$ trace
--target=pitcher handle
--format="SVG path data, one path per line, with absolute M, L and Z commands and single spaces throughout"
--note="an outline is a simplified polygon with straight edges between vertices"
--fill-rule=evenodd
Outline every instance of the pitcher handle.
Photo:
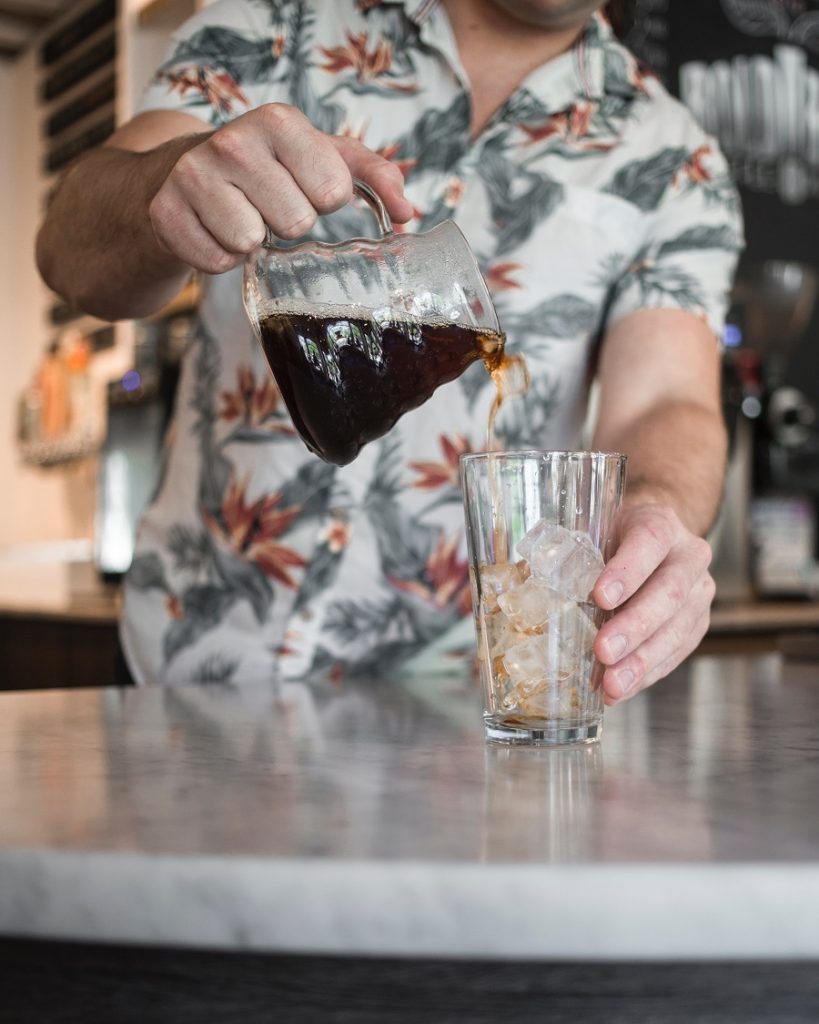
M 392 234 L 393 226 L 389 215 L 380 197 L 371 187 L 361 180 L 353 178 L 353 192 L 368 205 L 376 220 L 382 237 Z

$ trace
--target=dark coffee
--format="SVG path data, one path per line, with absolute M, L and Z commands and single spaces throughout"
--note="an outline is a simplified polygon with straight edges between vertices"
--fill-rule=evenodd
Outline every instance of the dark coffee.
M 403 414 L 423 404 L 439 386 L 455 379 L 471 364 L 481 358 L 495 380 L 505 361 L 503 334 L 443 322 L 405 321 L 377 321 L 361 317 L 280 312 L 260 319 L 262 345 L 294 424 L 308 447 L 326 461 L 342 466 L 352 461 L 365 444 L 385 434 Z

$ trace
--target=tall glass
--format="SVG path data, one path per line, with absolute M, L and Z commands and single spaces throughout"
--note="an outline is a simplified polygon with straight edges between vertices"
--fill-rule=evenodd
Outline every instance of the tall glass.
M 473 606 L 485 703 L 486 738 L 500 743 L 561 744 L 592 742 L 601 735 L 603 710 L 602 667 L 595 659 L 592 645 L 607 614 L 591 601 L 591 590 L 616 546 L 618 515 L 624 491 L 626 456 L 610 453 L 533 451 L 468 455 L 461 458 L 461 474 L 471 571 Z

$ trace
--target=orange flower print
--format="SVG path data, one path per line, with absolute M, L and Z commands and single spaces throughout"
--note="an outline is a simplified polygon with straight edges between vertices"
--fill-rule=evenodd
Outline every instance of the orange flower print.
M 282 32 L 274 35 L 272 39 L 271 49 L 271 53 L 274 58 L 278 59 L 282 57 L 284 53 L 286 45 L 286 36 L 283 30 Z
M 392 62 L 392 47 L 390 43 L 382 39 L 377 42 L 372 50 L 368 50 L 368 32 L 352 33 L 348 31 L 346 35 L 348 41 L 346 46 L 338 46 L 329 48 L 319 47 L 326 60 L 321 69 L 331 73 L 338 73 L 344 70 L 351 69 L 355 71 L 359 81 L 367 81 L 379 76 L 390 69 Z
M 555 135 L 565 139 L 568 132 L 568 119 L 565 113 L 554 115 L 547 121 L 542 124 L 533 126 L 523 123 L 519 126 L 528 138 L 524 145 L 531 145 L 550 138 Z
M 400 144 L 395 143 L 379 147 L 376 151 L 379 155 L 395 164 L 405 178 L 417 162 L 416 158 L 400 159 L 396 159 L 396 155 L 400 149 Z
M 158 78 L 167 80 L 171 89 L 184 95 L 189 91 L 199 92 L 203 100 L 223 114 L 231 114 L 235 100 L 245 106 L 250 107 L 249 101 L 235 80 L 226 72 L 207 67 L 191 66 L 168 72 L 160 72 Z
M 597 108 L 592 103 L 577 103 L 573 105 L 569 114 L 569 134 L 575 138 L 580 138 L 586 135 L 589 131 L 593 114 Z
M 464 182 L 456 176 L 451 176 L 446 185 L 443 197 L 443 203 L 448 207 L 453 209 L 457 207 L 463 198 L 465 187 Z
M 374 151 L 385 159 L 395 164 L 405 178 L 416 162 L 416 158 L 399 160 L 395 158 L 401 147 L 399 143 L 390 143 L 377 148 Z M 337 134 L 341 137 L 348 138 L 364 143 L 369 126 L 369 120 L 362 121 L 358 127 L 354 127 L 345 119 Z
M 400 580 L 393 577 L 388 577 L 391 584 L 398 589 L 416 596 L 438 608 L 454 606 L 462 616 L 470 613 L 471 607 L 471 598 L 468 561 L 457 556 L 461 534 L 455 534 L 448 542 L 442 533 L 434 550 L 427 561 L 422 580 Z
M 348 545 L 352 531 L 351 525 L 346 520 L 339 518 L 331 519 L 319 535 L 319 541 L 327 546 L 334 555 L 339 553 Z
M 638 61 L 634 60 L 629 62 L 629 68 L 628 75 L 630 83 L 642 94 L 648 96 L 649 92 L 646 83 L 650 78 L 654 77 L 649 70 L 642 67 Z
M 219 417 L 229 422 L 240 419 L 245 425 L 256 428 L 263 426 L 271 431 L 293 435 L 295 431 L 280 408 L 282 404 L 280 392 L 273 378 L 269 376 L 258 386 L 252 370 L 248 365 L 240 365 L 237 370 L 237 388 L 232 391 L 223 391 L 220 396 L 221 404 Z
M 522 287 L 512 276 L 518 271 L 523 269 L 523 265 L 517 262 L 508 261 L 495 264 L 489 267 L 484 275 L 490 291 L 494 293 L 510 289 L 518 289 Z
M 707 143 L 696 149 L 675 175 L 673 183 L 676 186 L 683 184 L 681 179 L 686 178 L 692 184 L 706 184 L 712 180 L 712 176 L 705 165 L 705 158 L 711 154 L 711 148 Z
M 576 103 L 566 112 L 554 115 L 545 122 L 539 125 L 520 124 L 521 129 L 527 137 L 523 145 L 531 145 L 555 137 L 571 149 L 580 150 L 607 151 L 613 147 L 614 141 L 593 138 L 592 124 L 598 109 L 598 104 L 583 101 Z
M 429 461 L 413 462 L 409 464 L 410 469 L 419 474 L 418 479 L 411 485 L 420 490 L 433 490 L 443 486 L 457 486 L 459 481 L 459 456 L 472 450 L 466 436 L 458 435 L 451 439 L 445 435 L 439 435 L 439 442 L 444 458 L 443 464 Z
M 368 32 L 353 33 L 346 31 L 347 45 L 332 47 L 318 47 L 325 59 L 325 64 L 321 65 L 321 70 L 335 74 L 348 70 L 354 71 L 359 82 L 365 83 L 381 77 L 391 70 L 393 59 L 393 48 L 391 43 L 383 39 L 377 40 L 372 49 L 368 48 Z M 387 88 L 398 91 L 409 92 L 418 91 L 415 84 L 403 84 L 387 81 L 382 83 Z
M 218 520 L 203 510 L 204 521 L 212 535 L 245 561 L 253 562 L 268 576 L 291 588 L 296 586 L 289 569 L 304 568 L 308 563 L 299 553 L 276 542 L 302 510 L 299 506 L 282 509 L 278 507 L 281 501 L 281 494 L 268 495 L 249 503 L 246 497 L 248 481 L 240 482 L 233 477 L 225 492 Z

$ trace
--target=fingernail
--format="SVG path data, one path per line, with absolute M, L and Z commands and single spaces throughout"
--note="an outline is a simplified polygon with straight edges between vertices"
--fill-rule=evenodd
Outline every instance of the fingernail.
M 628 645 L 627 639 L 622 635 L 617 635 L 607 640 L 606 645 L 606 649 L 610 657 L 616 661 L 625 653 Z
M 617 680 L 623 695 L 628 695 L 635 684 L 635 676 L 633 671 L 629 669 L 624 669 L 616 675 Z
M 613 581 L 603 587 L 603 593 L 608 603 L 613 606 L 617 605 L 622 597 L 624 590 L 623 584 L 618 581 Z

